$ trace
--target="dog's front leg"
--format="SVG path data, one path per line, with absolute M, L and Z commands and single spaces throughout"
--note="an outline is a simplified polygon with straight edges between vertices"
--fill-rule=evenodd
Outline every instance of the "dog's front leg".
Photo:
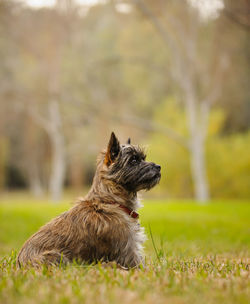
M 117 263 L 124 267 L 128 269 L 135 268 L 144 267 L 145 265 L 144 257 L 143 256 L 140 249 L 139 251 L 136 247 L 137 246 L 132 246 L 129 248 L 125 248 L 125 249 L 122 255 L 117 259 Z

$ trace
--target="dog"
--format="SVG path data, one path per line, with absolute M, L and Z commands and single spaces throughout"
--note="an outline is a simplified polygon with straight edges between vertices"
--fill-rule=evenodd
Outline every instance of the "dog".
M 131 145 L 130 140 L 122 146 L 112 131 L 106 151 L 101 152 L 97 160 L 97 168 L 90 191 L 85 197 L 77 202 L 74 207 L 51 220 L 25 242 L 17 257 L 17 267 L 23 267 L 29 265 L 36 267 L 43 265 L 66 264 L 75 260 L 81 263 L 95 263 L 99 261 L 103 263 L 115 263 L 126 269 L 137 267 L 144 264 L 143 245 L 145 238 L 144 230 L 140 225 L 138 219 L 139 215 L 136 211 L 140 206 L 137 196 L 137 192 L 144 189 L 149 190 L 160 182 L 161 174 L 161 167 L 153 162 L 147 162 L 145 153 L 140 147 Z

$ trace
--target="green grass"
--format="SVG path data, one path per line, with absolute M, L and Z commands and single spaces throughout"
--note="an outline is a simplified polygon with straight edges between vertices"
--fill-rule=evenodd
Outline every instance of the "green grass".
M 65 267 L 39 270 L 16 270 L 15 257 L 23 242 L 43 224 L 56 215 L 69 208 L 70 205 L 65 202 L 55 206 L 42 201 L 31 201 L 25 197 L 10 196 L 0 199 L 0 266 L 0 303 L 128 303 L 193 303 L 248 303 L 250 295 L 249 287 L 250 205 L 246 202 L 213 202 L 205 206 L 198 205 L 193 202 L 176 202 L 148 201 L 144 203 L 144 207 L 140 212 L 141 223 L 145 227 L 149 239 L 146 243 L 146 268 L 142 270 L 123 271 L 113 268 L 104 268 L 99 265 L 93 266 L 81 266 L 76 264 Z

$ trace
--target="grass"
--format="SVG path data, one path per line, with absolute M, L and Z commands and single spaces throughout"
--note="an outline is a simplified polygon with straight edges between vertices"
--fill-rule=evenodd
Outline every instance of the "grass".
M 104 268 L 100 265 L 91 266 L 74 264 L 66 267 L 45 268 L 39 271 L 34 269 L 26 270 L 16 270 L 15 261 L 16 252 L 25 240 L 43 224 L 54 216 L 69 208 L 69 204 L 63 202 L 57 206 L 41 201 L 32 202 L 25 197 L 10 196 L 0 199 L 0 303 L 93 303 L 163 303 L 195 303 L 249 303 L 250 291 L 249 268 L 250 222 L 250 205 L 246 202 L 212 202 L 205 206 L 198 205 L 193 202 L 178 202 L 148 201 L 144 203 L 144 207 L 140 212 L 141 223 L 145 227 L 149 239 L 146 243 L 146 269 L 123 271 L 113 268 Z

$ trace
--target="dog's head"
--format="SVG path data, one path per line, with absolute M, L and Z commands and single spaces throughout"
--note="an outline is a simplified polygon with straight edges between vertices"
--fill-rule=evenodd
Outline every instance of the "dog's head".
M 155 163 L 146 161 L 146 156 L 144 152 L 140 147 L 136 146 L 130 144 L 130 138 L 126 145 L 120 145 L 119 141 L 113 132 L 112 132 L 104 159 L 104 164 L 107 168 L 106 175 L 107 178 L 120 185 L 130 192 L 136 192 L 140 190 L 144 189 L 148 190 L 155 186 L 160 180 L 161 176 L 161 167 Z

